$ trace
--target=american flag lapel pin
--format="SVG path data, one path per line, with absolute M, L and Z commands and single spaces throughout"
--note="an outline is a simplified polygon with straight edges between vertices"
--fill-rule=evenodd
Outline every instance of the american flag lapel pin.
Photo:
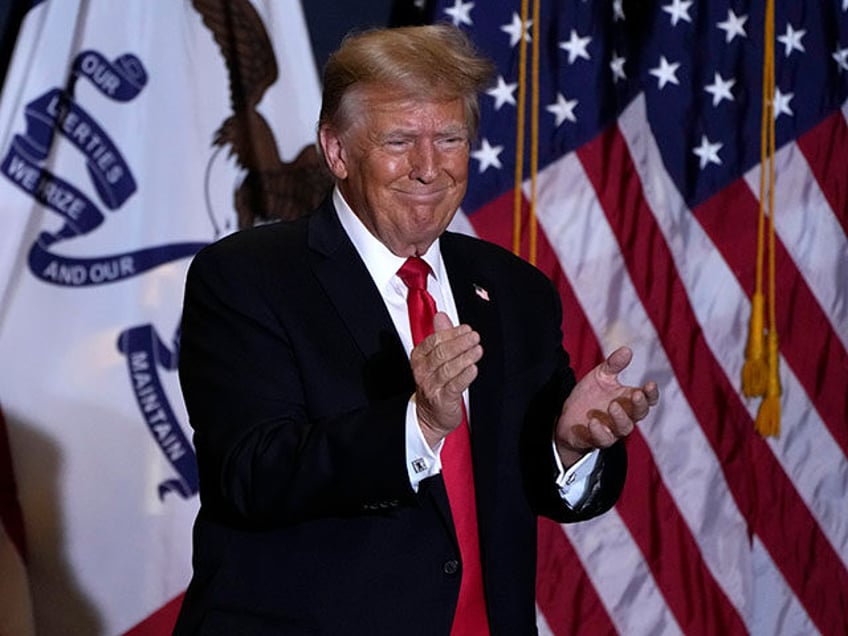
M 483 300 L 488 302 L 490 299 L 488 291 L 484 288 L 474 283 L 474 289 L 476 294 Z

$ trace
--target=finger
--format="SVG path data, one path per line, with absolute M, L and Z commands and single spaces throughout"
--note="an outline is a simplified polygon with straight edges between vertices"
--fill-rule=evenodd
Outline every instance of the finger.
M 413 352 L 411 359 L 412 368 L 417 384 L 431 394 L 435 393 L 443 389 L 447 384 L 452 382 L 456 385 L 455 378 L 460 377 L 460 381 L 464 384 L 458 391 L 464 390 L 476 376 L 476 364 L 482 358 L 483 350 L 479 342 L 479 336 L 473 331 L 441 343 L 425 353 L 423 348 Z M 475 367 L 470 376 L 465 370 L 470 367 Z
M 659 392 L 658 385 L 653 381 L 649 381 L 644 385 L 643 390 L 647 400 L 648 406 L 654 406 L 658 403 L 659 399 Z
M 428 356 L 435 350 L 440 347 L 447 345 L 455 348 L 464 344 L 469 347 L 479 342 L 479 335 L 468 324 L 462 324 L 457 326 L 453 326 L 437 331 L 430 335 L 413 348 L 412 354 Z
M 638 390 L 633 392 L 630 400 L 632 407 L 628 412 L 629 417 L 635 422 L 644 419 L 648 414 L 650 410 L 650 406 L 648 398 L 644 390 Z
M 634 428 L 634 423 L 622 406 L 614 401 L 606 411 L 594 409 L 587 414 L 588 418 L 586 429 L 589 439 L 588 446 L 605 448 L 619 439 L 630 435 Z
M 606 374 L 617 375 L 629 365 L 632 359 L 632 350 L 628 347 L 622 346 L 611 353 L 606 359 L 602 365 L 601 371 Z
M 642 389 L 634 389 L 627 394 L 614 399 L 614 402 L 618 403 L 624 410 L 627 416 L 634 422 L 644 419 L 648 415 L 650 408 L 648 397 Z
M 480 342 L 480 336 L 467 325 L 461 325 L 450 329 L 433 334 L 424 340 L 413 350 L 412 355 L 426 358 L 431 366 L 437 366 L 449 361 L 478 346 Z
M 478 368 L 476 364 L 470 364 L 460 368 L 458 372 L 450 374 L 446 379 L 443 386 L 448 395 L 452 398 L 461 396 L 462 392 L 469 388 L 472 382 L 476 379 L 478 372 Z
M 451 321 L 449 316 L 444 312 L 437 312 L 434 316 L 433 324 L 434 328 L 434 332 L 439 332 L 449 329 L 454 326 Z
M 566 434 L 560 438 L 560 442 L 568 449 L 581 452 L 596 447 L 587 421 L 585 424 L 576 424 L 571 427 Z
M 607 424 L 607 428 L 616 438 L 628 436 L 634 428 L 634 420 L 626 408 L 618 401 L 613 401 L 608 408 L 607 412 L 609 416 L 609 420 Z M 629 405 L 632 409 L 634 403 L 630 402 Z
M 590 446 L 597 448 L 606 448 L 617 442 L 617 437 L 612 431 L 609 426 L 596 417 L 592 417 L 588 423 L 588 431 L 591 439 Z
M 482 347 L 477 345 L 457 355 L 443 361 L 427 360 L 428 364 L 422 365 L 416 374 L 416 383 L 425 387 L 428 392 L 435 393 L 445 390 L 449 390 L 452 396 L 463 392 L 477 376 L 477 370 L 476 363 L 482 358 Z

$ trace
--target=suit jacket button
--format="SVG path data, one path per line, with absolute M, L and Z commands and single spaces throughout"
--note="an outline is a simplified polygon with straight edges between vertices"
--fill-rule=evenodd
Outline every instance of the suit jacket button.
M 457 560 L 447 560 L 443 565 L 443 572 L 449 575 L 455 575 L 459 570 L 459 564 Z

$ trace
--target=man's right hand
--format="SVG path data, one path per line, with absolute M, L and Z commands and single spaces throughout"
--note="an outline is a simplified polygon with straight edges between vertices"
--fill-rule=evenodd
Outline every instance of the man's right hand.
M 439 311 L 434 317 L 434 332 L 412 349 L 410 360 L 416 384 L 416 405 L 419 424 L 425 439 L 433 448 L 462 422 L 463 412 L 462 394 L 476 378 L 478 371 L 476 364 L 482 357 L 483 351 L 478 333 L 468 325 L 453 326 L 447 314 Z

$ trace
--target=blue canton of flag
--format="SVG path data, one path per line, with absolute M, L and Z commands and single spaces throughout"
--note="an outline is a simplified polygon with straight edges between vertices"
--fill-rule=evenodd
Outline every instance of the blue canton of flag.
M 635 96 L 643 92 L 648 104 L 648 117 L 668 169 L 689 204 L 700 202 L 759 162 L 762 77 L 764 4 L 756 2 L 699 2 L 676 0 L 668 3 L 584 2 L 541 2 L 540 11 L 541 30 L 521 21 L 520 2 L 481 3 L 456 1 L 441 3 L 436 16 L 468 30 L 483 51 L 497 63 L 498 79 L 482 103 L 483 125 L 466 210 L 473 211 L 494 193 L 502 193 L 512 187 L 521 33 L 541 38 L 539 101 L 540 168 L 582 145 L 612 123 Z M 840 106 L 848 94 L 848 1 L 776 3 L 776 88 L 774 97 L 778 147 L 798 136 Z M 529 170 L 529 159 L 525 157 L 525 175 Z

